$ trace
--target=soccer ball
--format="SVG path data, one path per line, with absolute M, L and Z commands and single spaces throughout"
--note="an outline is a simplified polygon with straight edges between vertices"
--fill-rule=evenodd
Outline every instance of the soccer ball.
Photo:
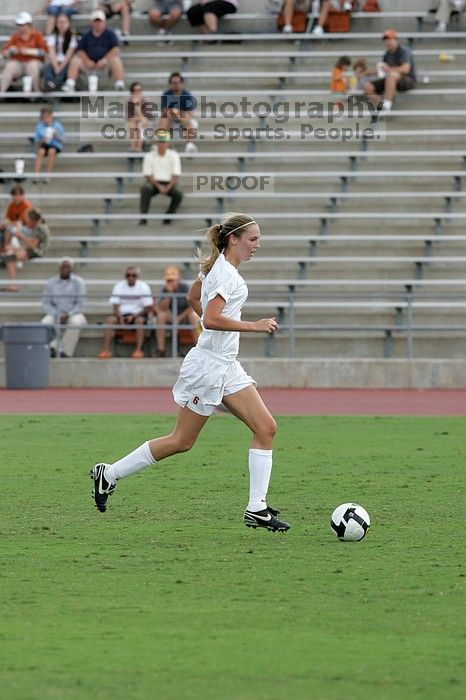
M 370 517 L 366 510 L 361 506 L 355 503 L 344 503 L 336 508 L 332 514 L 330 524 L 331 528 L 340 541 L 358 541 L 363 539 L 370 526 Z

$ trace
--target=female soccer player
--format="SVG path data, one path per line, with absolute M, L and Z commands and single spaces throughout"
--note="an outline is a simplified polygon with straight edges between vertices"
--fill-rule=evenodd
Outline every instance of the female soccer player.
M 108 498 L 113 493 L 117 481 L 141 470 L 165 458 L 191 449 L 212 412 L 221 403 L 248 426 L 254 435 L 249 453 L 250 488 L 248 505 L 243 517 L 244 524 L 249 527 L 261 527 L 271 531 L 287 531 L 289 524 L 277 518 L 279 512 L 267 506 L 266 499 L 272 466 L 272 444 L 276 429 L 276 423 L 260 397 L 254 381 L 245 371 L 237 360 L 240 332 L 276 332 L 277 324 L 273 317 L 251 322 L 241 321 L 241 310 L 248 296 L 247 285 L 237 270 L 241 262 L 250 260 L 260 246 L 260 230 L 253 218 L 243 214 L 234 214 L 209 229 L 207 236 L 210 246 L 210 253 L 206 258 L 199 252 L 201 272 L 188 293 L 188 301 L 202 319 L 203 330 L 196 345 L 188 354 L 183 362 L 178 379 L 173 388 L 173 396 L 179 408 L 174 430 L 168 435 L 145 442 L 134 451 L 112 464 L 100 463 L 91 468 L 91 477 L 94 481 L 94 500 L 99 511 L 105 512 Z

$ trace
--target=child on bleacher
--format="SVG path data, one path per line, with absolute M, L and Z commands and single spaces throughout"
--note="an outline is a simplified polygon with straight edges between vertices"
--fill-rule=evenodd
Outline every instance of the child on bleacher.
M 348 69 L 351 65 L 351 61 L 349 57 L 345 55 L 340 57 L 334 66 L 332 70 L 330 88 L 331 92 L 335 93 L 344 94 L 347 92 L 348 86 L 348 77 L 347 73 Z
M 37 148 L 36 160 L 34 167 L 34 172 L 37 177 L 41 170 L 43 160 L 45 156 L 47 161 L 46 168 L 47 174 L 51 173 L 54 167 L 57 154 L 61 152 L 65 139 L 65 132 L 63 126 L 59 120 L 55 118 L 50 108 L 43 108 L 40 113 L 40 121 L 36 124 L 34 136 L 34 142 Z M 44 184 L 48 184 L 49 178 L 45 176 L 42 180 Z M 36 185 L 38 180 L 36 176 L 33 181 Z
M 347 72 L 348 69 L 351 65 L 351 59 L 346 55 L 339 58 L 332 70 L 330 86 L 330 91 L 336 95 L 344 96 L 348 92 L 349 82 Z M 330 106 L 333 111 L 335 117 L 342 116 L 344 109 L 344 104 L 341 100 L 337 100 Z
M 376 76 L 376 72 L 368 69 L 367 61 L 363 58 L 358 58 L 353 65 L 353 69 L 355 80 L 355 84 L 354 88 L 358 91 L 364 91 L 364 86 L 366 82 L 370 81 L 372 77 Z

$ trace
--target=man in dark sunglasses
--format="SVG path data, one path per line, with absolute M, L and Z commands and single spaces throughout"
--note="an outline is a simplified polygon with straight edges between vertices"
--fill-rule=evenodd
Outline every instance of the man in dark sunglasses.
M 134 266 L 127 266 L 125 273 L 125 279 L 118 282 L 114 285 L 109 301 L 112 306 L 112 314 L 106 320 L 107 327 L 104 334 L 104 342 L 102 351 L 97 355 L 101 359 L 111 359 L 110 345 L 115 333 L 113 326 L 118 325 L 134 325 L 136 333 L 136 347 L 131 356 L 134 360 L 145 357 L 142 348 L 144 340 L 144 324 L 153 314 L 153 302 L 152 293 L 149 285 L 140 279 L 140 269 Z

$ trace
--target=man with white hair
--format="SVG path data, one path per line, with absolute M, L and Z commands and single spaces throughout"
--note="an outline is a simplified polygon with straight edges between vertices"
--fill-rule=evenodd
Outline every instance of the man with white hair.
M 82 277 L 73 272 L 74 262 L 71 258 L 65 257 L 60 262 L 57 275 L 46 281 L 43 297 L 43 308 L 46 315 L 42 318 L 41 323 L 52 326 L 66 325 L 67 327 L 61 339 L 59 337 L 51 341 L 50 345 L 52 357 L 73 357 L 80 335 L 81 327 L 87 324 L 87 320 L 83 313 L 86 293 L 85 283 Z
M 444 33 L 446 31 L 450 18 L 452 12 L 456 12 L 461 13 L 465 11 L 466 7 L 466 0 L 440 0 L 438 8 L 435 17 L 438 24 L 437 25 L 436 31 Z
M 40 91 L 40 77 L 44 59 L 48 51 L 46 42 L 43 33 L 32 27 L 32 17 L 29 12 L 23 11 L 18 14 L 15 21 L 17 29 L 2 48 L 2 55 L 7 60 L 1 79 L 1 92 L 6 92 L 14 80 L 27 75 L 32 78 L 32 90 L 36 92 Z

